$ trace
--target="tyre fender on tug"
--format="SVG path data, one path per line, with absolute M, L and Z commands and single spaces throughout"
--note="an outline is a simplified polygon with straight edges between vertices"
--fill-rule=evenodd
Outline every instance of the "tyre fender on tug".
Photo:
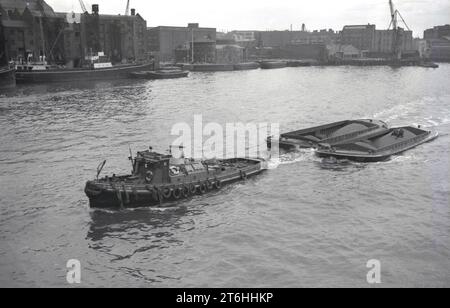
M 183 191 L 183 187 L 181 186 L 182 187 L 177 187 L 173 189 L 172 194 L 174 199 L 178 200 L 182 197 Z
M 147 171 L 145 176 L 145 180 L 147 183 L 151 183 L 153 179 L 153 172 L 151 171 Z

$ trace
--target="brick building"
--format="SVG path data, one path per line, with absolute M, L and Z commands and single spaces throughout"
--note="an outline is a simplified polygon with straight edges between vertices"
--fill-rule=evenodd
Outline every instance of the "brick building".
M 9 59 L 13 59 L 18 61 L 30 58 L 36 60 L 45 55 L 47 59 L 61 64 L 65 59 L 63 43 L 59 38 L 61 30 L 64 26 L 65 21 L 58 17 L 50 6 L 44 0 L 0 0 L 1 28 L 5 46 L 5 56 Z
M 429 39 L 440 39 L 444 37 L 450 37 L 450 25 L 446 24 L 448 25 L 436 26 L 435 27 L 425 30 L 424 33 L 424 39 L 428 40 Z
M 101 51 L 114 63 L 139 61 L 145 60 L 147 56 L 147 46 L 146 37 L 147 22 L 138 14 L 132 8 L 130 16 L 120 15 L 110 15 L 100 14 L 100 9 L 98 5 L 92 5 L 92 14 L 83 14 L 81 17 L 80 37 L 82 49 L 82 58 L 84 58 L 92 52 L 96 52 Z
M 147 44 L 149 51 L 158 54 L 160 61 L 175 61 L 175 50 L 177 50 L 177 55 L 187 55 L 183 58 L 191 57 L 189 51 L 194 40 L 194 46 L 197 45 L 199 49 L 199 53 L 202 54 L 204 48 L 209 49 L 216 46 L 206 46 L 216 41 L 216 28 L 205 28 L 201 27 L 197 24 L 193 23 L 185 27 L 161 26 L 150 28 L 147 29 Z M 188 62 L 193 60 L 189 58 Z M 196 54 L 194 49 L 194 56 Z
M 371 51 L 381 53 L 387 54 L 391 54 L 393 50 L 394 32 L 393 30 L 376 30 L 375 33 L 374 43 Z M 404 52 L 414 50 L 413 35 L 412 31 L 407 31 L 399 27 L 399 39 L 401 42 L 400 50 Z
M 368 51 L 372 50 L 375 42 L 375 25 L 367 24 L 369 25 L 350 25 L 344 26 L 340 36 L 340 43 L 343 45 L 351 45 L 362 51 Z
M 450 25 L 443 25 L 441 26 L 436 26 L 430 29 L 424 30 L 424 39 L 426 40 L 429 53 L 428 54 L 430 58 L 435 61 L 444 62 L 450 62 Z

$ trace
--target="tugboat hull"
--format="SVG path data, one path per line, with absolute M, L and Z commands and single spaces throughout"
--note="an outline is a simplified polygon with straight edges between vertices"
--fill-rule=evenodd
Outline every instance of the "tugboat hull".
M 254 160 L 238 160 L 242 168 L 234 168 L 222 171 L 208 171 L 203 175 L 195 176 L 195 182 L 191 176 L 186 178 L 189 180 L 183 181 L 183 177 L 177 179 L 173 179 L 170 183 L 154 183 L 143 180 L 137 180 L 130 176 L 114 178 L 110 178 L 106 180 L 88 181 L 85 188 L 85 192 L 89 199 L 91 208 L 128 208 L 151 207 L 162 206 L 167 203 L 180 201 L 191 198 L 196 195 L 201 195 L 220 190 L 224 185 L 239 181 L 244 181 L 249 178 L 255 176 L 264 171 L 262 161 Z

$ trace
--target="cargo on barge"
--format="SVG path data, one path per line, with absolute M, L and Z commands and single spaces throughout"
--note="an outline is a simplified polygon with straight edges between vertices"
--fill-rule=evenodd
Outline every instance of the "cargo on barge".
M 407 126 L 390 129 L 371 136 L 362 137 L 352 142 L 332 146 L 325 143 L 320 144 L 316 152 L 321 157 L 333 157 L 337 159 L 346 159 L 361 162 L 373 162 L 384 161 L 395 155 L 402 153 L 424 143 L 434 140 L 438 137 L 438 132 L 429 131 L 414 127 Z
M 348 142 L 356 138 L 373 135 L 388 130 L 388 125 L 383 121 L 368 119 L 362 119 L 358 120 L 346 120 L 310 128 L 303 129 L 286 133 L 280 135 L 278 140 L 274 137 L 268 138 L 268 147 L 270 148 L 273 141 L 278 141 L 280 149 L 291 150 L 302 148 L 312 148 L 316 147 L 321 143 L 326 143 L 332 145 Z

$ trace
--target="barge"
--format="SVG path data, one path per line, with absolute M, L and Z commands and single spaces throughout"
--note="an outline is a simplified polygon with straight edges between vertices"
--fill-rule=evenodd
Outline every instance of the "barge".
M 357 138 L 366 137 L 387 131 L 389 126 L 383 121 L 368 119 L 362 119 L 358 120 L 346 120 L 310 128 L 303 129 L 282 134 L 279 136 L 279 140 L 273 137 L 268 138 L 267 144 L 270 149 L 273 141 L 278 141 L 280 149 L 293 150 L 303 148 L 313 148 L 322 143 L 326 143 L 332 145 L 349 142 Z
M 263 61 L 260 63 L 261 69 L 274 69 L 283 68 L 287 67 L 287 62 L 285 61 Z
M 176 69 L 171 70 L 163 69 L 165 70 L 152 71 L 148 71 L 134 72 L 130 74 L 132 78 L 151 79 L 168 79 L 183 78 L 188 77 L 189 73 L 189 71 L 175 70 Z
M 316 152 L 319 157 L 333 157 L 337 159 L 343 159 L 361 162 L 373 162 L 384 161 L 388 159 L 393 155 L 397 155 L 424 143 L 434 140 L 438 137 L 438 133 L 424 130 L 419 127 L 417 128 L 408 126 L 406 127 L 393 128 L 369 137 L 366 136 L 345 144 L 332 145 L 324 143 L 320 144 Z

